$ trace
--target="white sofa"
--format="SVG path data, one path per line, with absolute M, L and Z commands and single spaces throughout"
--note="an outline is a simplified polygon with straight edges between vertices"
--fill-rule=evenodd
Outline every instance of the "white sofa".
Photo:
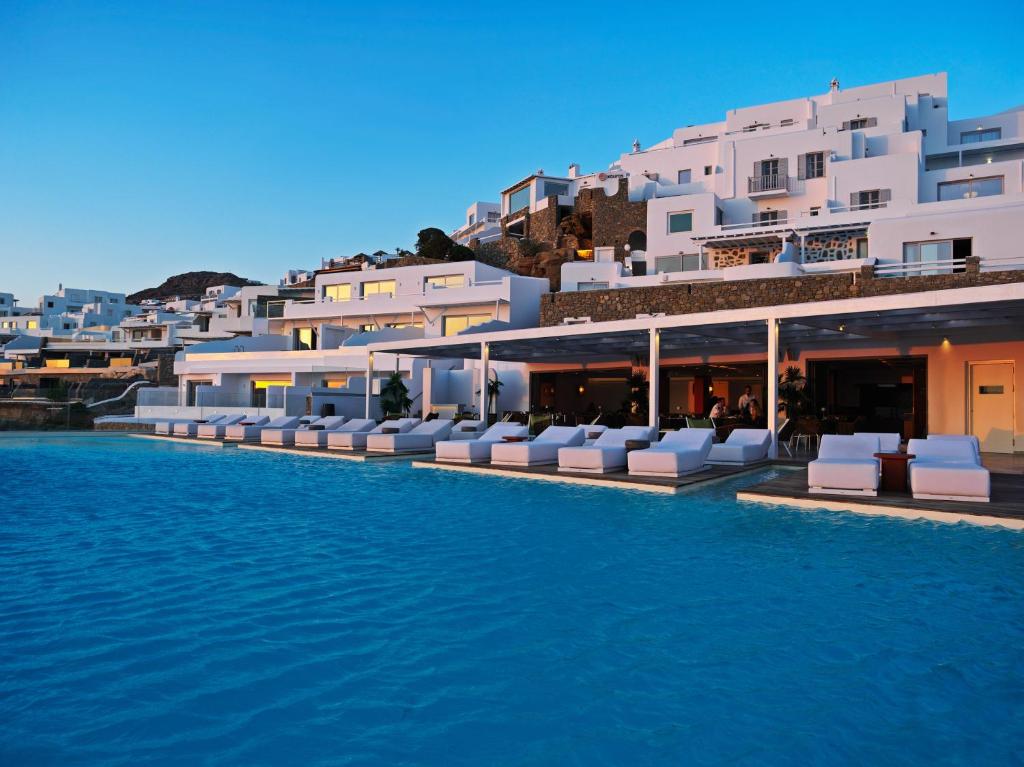
M 382 434 L 386 428 L 391 434 L 391 430 L 398 430 L 393 433 L 404 433 L 409 431 L 421 422 L 419 418 L 400 418 L 383 422 L 369 430 L 363 431 L 346 431 L 342 428 L 329 433 L 327 445 L 329 449 L 352 451 L 366 449 L 368 438 L 371 434 Z
M 329 416 L 316 419 L 300 424 L 295 428 L 288 429 L 268 428 L 262 431 L 260 438 L 261 444 L 277 446 L 294 446 L 297 434 L 311 430 L 330 430 L 343 425 L 346 420 L 345 416 Z
M 669 432 L 657 443 L 649 448 L 630 452 L 626 457 L 630 475 L 674 478 L 697 472 L 703 469 L 712 448 L 714 430 L 694 428 Z
M 474 440 L 450 440 L 438 442 L 436 446 L 436 460 L 441 462 L 464 463 L 468 464 L 484 462 L 490 460 L 492 447 L 497 444 L 502 443 L 505 436 L 514 437 L 528 437 L 528 427 L 520 424 L 503 422 L 493 425 L 478 438 Z
M 968 440 L 929 439 L 911 439 L 908 444 L 908 452 L 916 456 L 907 463 L 911 489 L 914 499 L 949 500 L 984 502 L 990 501 L 990 475 L 988 470 L 979 465 L 973 445 Z
M 212 414 L 204 419 L 198 419 L 191 421 L 174 422 L 169 433 L 175 436 L 190 437 L 197 436 L 199 425 L 217 423 L 228 417 L 226 414 Z
M 831 494 L 876 496 L 880 479 L 880 461 L 872 456 L 880 450 L 877 436 L 857 435 L 823 435 L 817 459 L 808 463 L 808 487 L 811 492 Z
M 486 429 L 485 423 L 481 420 L 463 420 L 455 423 L 447 439 L 452 441 L 463 440 L 471 440 L 476 439 L 482 435 Z
M 334 433 L 357 432 L 368 432 L 378 424 L 372 419 L 353 419 L 331 428 L 298 430 L 295 435 L 295 446 L 306 448 L 327 448 L 329 435 Z
M 558 452 L 558 470 L 563 472 L 586 473 L 606 473 L 620 471 L 627 466 L 627 451 L 624 443 L 629 440 L 653 440 L 656 436 L 657 430 L 652 427 L 628 426 L 620 429 L 607 429 L 592 445 L 586 446 L 560 448 Z
M 558 462 L 558 450 L 563 447 L 584 445 L 587 427 L 550 426 L 534 440 L 530 442 L 495 444 L 491 450 L 491 464 L 496 465 L 520 467 L 553 464 Z
M 225 441 L 248 442 L 258 442 L 264 429 L 286 429 L 295 428 L 300 422 L 299 417 L 281 416 L 270 420 L 263 418 L 259 419 L 255 422 L 251 419 L 232 426 L 228 426 L 225 430 L 224 437 Z
M 422 452 L 432 450 L 436 442 L 446 439 L 452 431 L 454 423 L 451 419 L 436 419 L 420 423 L 405 433 L 394 434 L 372 433 L 368 434 L 366 448 L 370 452 L 398 453 L 409 452 Z
M 877 437 L 879 441 L 879 452 L 897 453 L 899 450 L 902 439 L 900 433 L 882 433 L 854 432 L 854 436 L 860 436 Z
M 739 428 L 733 430 L 722 443 L 713 445 L 709 454 L 707 462 L 716 465 L 744 465 L 767 459 L 772 437 L 769 429 L 753 429 Z
M 218 439 L 223 438 L 228 427 L 242 422 L 247 420 L 248 416 L 243 415 L 229 415 L 215 423 L 200 424 L 197 430 L 196 436 L 201 439 Z

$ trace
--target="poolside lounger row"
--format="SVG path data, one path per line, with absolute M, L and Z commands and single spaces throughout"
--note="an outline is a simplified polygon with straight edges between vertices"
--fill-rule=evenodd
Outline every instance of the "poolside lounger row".
M 340 427 L 347 421 L 346 416 L 329 416 L 321 418 L 312 419 L 293 428 L 265 428 L 260 435 L 260 441 L 262 445 L 285 446 L 295 446 L 297 435 L 302 432 L 313 431 L 330 431 Z

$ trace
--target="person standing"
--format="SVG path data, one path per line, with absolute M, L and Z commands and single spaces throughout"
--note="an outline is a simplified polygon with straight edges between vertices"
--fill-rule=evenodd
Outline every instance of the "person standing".
M 741 414 L 745 413 L 749 403 L 753 398 L 751 385 L 746 385 L 744 392 L 739 398 L 738 403 L 738 409 Z

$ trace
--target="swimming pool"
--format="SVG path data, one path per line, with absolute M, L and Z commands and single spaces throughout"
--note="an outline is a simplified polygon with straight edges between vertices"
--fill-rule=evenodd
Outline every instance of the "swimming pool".
M 412 469 L 403 463 L 382 466 L 106 436 L 0 437 L 5 492 L 0 519 L 0 763 L 434 764 L 889 763 L 1006 763 L 1018 760 L 1024 725 L 1024 535 L 998 529 L 737 504 L 734 482 L 678 497 Z

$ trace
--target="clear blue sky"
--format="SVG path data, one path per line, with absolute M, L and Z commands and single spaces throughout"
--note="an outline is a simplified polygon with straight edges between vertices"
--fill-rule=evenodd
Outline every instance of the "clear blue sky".
M 951 116 L 968 118 L 1024 103 L 1024 69 L 1020 56 L 1024 14 L 1020 2 L 827 5 L 688 3 L 478 3 L 470 5 L 285 2 L 26 2 L 0 1 L 0 290 L 14 291 L 24 305 L 63 284 L 129 291 L 158 283 L 169 274 L 196 269 L 224 270 L 271 282 L 287 268 L 317 265 L 321 257 L 411 245 L 420 227 L 454 228 L 470 201 L 497 199 L 499 190 L 541 166 L 554 174 L 576 160 L 587 171 L 604 167 L 637 138 L 647 146 L 680 125 L 721 119 L 727 108 L 824 92 L 834 75 L 846 86 L 944 70 L 950 72 Z

